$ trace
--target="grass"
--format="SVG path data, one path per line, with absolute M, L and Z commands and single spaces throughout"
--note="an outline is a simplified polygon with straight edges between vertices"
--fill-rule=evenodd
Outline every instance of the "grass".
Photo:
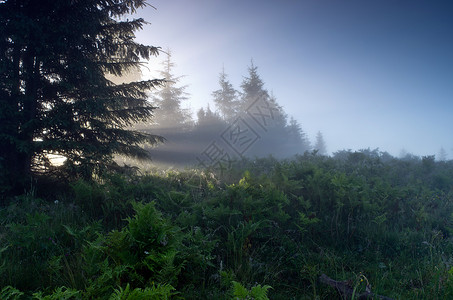
M 110 175 L 97 182 L 77 181 L 69 184 L 66 190 L 52 191 L 37 184 L 31 192 L 10 200 L 9 204 L 0 208 L 0 285 L 3 293 L 22 299 L 52 295 L 68 295 L 68 299 L 121 297 L 128 294 L 167 293 L 169 298 L 211 298 L 230 299 L 238 294 L 257 298 L 252 293 L 273 299 L 329 299 L 336 296 L 336 290 L 317 281 L 323 273 L 336 280 L 349 280 L 357 295 L 364 291 L 367 282 L 374 293 L 398 299 L 447 299 L 453 295 L 453 244 L 450 236 L 453 229 L 453 169 L 450 162 L 435 163 L 427 171 L 422 160 L 380 160 L 366 152 L 360 156 L 349 153 L 355 160 L 349 160 L 344 156 L 331 158 L 308 154 L 284 161 L 266 160 L 244 161 L 226 176 L 197 170 L 154 172 L 139 176 Z

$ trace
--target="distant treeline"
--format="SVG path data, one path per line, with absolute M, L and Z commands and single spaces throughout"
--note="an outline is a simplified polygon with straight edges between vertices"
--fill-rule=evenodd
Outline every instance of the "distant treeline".
M 177 85 L 181 77 L 173 75 L 174 64 L 171 59 L 171 51 L 167 50 L 167 57 L 163 64 L 163 68 L 159 75 L 167 80 L 166 84 L 157 91 L 153 92 L 150 101 L 157 108 L 151 122 L 138 124 L 135 129 L 163 136 L 167 140 L 163 145 L 148 147 L 154 162 L 158 164 L 181 165 L 188 165 L 199 164 L 203 166 L 214 166 L 220 163 L 227 164 L 241 157 L 264 157 L 270 155 L 280 158 L 285 158 L 308 151 L 317 150 L 319 154 L 326 154 L 326 145 L 322 135 L 319 131 L 315 143 L 311 143 L 298 121 L 287 115 L 282 106 L 278 104 L 276 97 L 267 91 L 257 71 L 257 67 L 252 62 L 248 69 L 248 73 L 240 86 L 240 90 L 236 90 L 229 81 L 226 73 L 223 69 L 219 77 L 219 88 L 212 92 L 212 99 L 215 104 L 215 109 L 208 106 L 197 111 L 197 119 L 193 120 L 190 111 L 182 108 L 183 102 L 189 99 L 189 95 L 185 92 L 186 86 Z

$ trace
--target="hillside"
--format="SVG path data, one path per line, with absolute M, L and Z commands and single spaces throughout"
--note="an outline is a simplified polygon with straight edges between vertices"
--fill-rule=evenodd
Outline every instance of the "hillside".
M 1 298 L 16 299 L 72 299 L 231 299 L 235 296 L 244 299 L 330 299 L 338 297 L 335 289 L 319 281 L 322 274 L 339 281 L 346 281 L 356 296 L 364 292 L 368 286 L 373 293 L 397 299 L 447 299 L 453 296 L 453 192 L 453 162 L 436 162 L 433 157 L 397 159 L 379 151 L 364 150 L 357 152 L 341 151 L 330 157 L 309 153 L 282 161 L 271 158 L 243 160 L 226 173 L 216 174 L 206 170 L 169 171 L 151 170 L 142 174 L 110 175 L 96 181 L 50 182 L 49 178 L 36 182 L 30 192 L 18 197 L 7 199 L 0 211 L 0 274 Z

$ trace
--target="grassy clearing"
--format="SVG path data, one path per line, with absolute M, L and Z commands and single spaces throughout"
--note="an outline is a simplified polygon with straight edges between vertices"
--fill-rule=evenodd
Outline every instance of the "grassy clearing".
M 225 175 L 198 170 L 154 172 L 139 176 L 108 176 L 97 182 L 76 181 L 56 190 L 37 183 L 32 191 L 9 201 L 0 211 L 0 282 L 2 299 L 176 299 L 232 299 L 330 299 L 337 296 L 335 290 L 319 282 L 318 277 L 323 273 L 337 280 L 348 280 L 358 296 L 369 285 L 374 293 L 398 299 L 448 299 L 453 296 L 453 193 L 453 166 L 451 162 L 436 162 L 430 157 L 400 160 L 371 151 L 341 153 L 332 158 L 309 154 L 284 161 L 270 158 L 244 161 Z

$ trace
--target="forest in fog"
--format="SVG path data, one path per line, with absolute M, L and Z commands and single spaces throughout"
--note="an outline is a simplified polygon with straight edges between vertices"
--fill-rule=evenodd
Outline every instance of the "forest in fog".
M 316 151 L 322 155 L 327 155 L 327 149 L 322 133 L 318 132 L 314 143 L 310 141 L 299 122 L 289 116 L 279 104 L 275 96 L 268 92 L 258 72 L 258 67 L 252 62 L 248 68 L 248 72 L 238 90 L 231 84 L 225 71 L 220 72 L 217 89 L 212 91 L 212 101 L 216 107 L 204 107 L 197 109 L 195 119 L 191 110 L 183 107 L 191 100 L 186 91 L 187 86 L 181 85 L 180 80 L 182 76 L 175 75 L 173 69 L 175 64 L 172 60 L 171 50 L 167 50 L 165 54 L 167 58 L 163 62 L 158 76 L 167 80 L 163 87 L 150 94 L 150 102 L 156 109 L 153 117 L 147 122 L 134 125 L 134 129 L 163 136 L 166 140 L 164 143 L 146 148 L 151 152 L 152 165 L 181 168 L 199 166 L 218 169 L 223 168 L 229 168 L 232 162 L 242 157 L 265 157 L 271 155 L 277 158 L 286 158 L 309 151 Z M 128 163 L 127 159 L 122 161 Z M 140 166 L 139 162 L 134 164 Z
M 134 35 L 146 22 L 143 18 L 128 19 L 148 4 L 141 0 L 102 0 L 42 1 L 0 0 L 0 299 L 409 299 L 451 299 L 453 295 L 453 164 L 444 150 L 436 155 L 417 156 L 407 153 L 398 158 L 378 149 L 330 151 L 321 131 L 310 141 L 302 125 L 286 111 L 261 78 L 258 67 L 252 59 L 240 86 L 232 85 L 224 69 L 218 73 L 218 86 L 212 88 L 212 106 L 198 108 L 195 118 L 184 102 L 191 100 L 174 67 L 171 51 L 137 42 Z M 141 80 L 138 70 L 156 56 L 164 57 L 158 79 Z

